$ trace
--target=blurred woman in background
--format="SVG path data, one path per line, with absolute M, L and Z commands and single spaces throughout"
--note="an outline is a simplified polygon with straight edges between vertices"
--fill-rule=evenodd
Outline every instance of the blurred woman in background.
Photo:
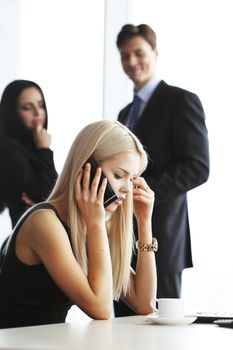
M 50 148 L 51 144 L 51 137 L 47 131 L 48 119 L 46 105 L 43 93 L 40 87 L 35 82 L 24 80 L 15 80 L 6 87 L 3 93 L 0 105 L 0 206 L 0 212 L 8 206 L 13 228 L 26 209 L 35 203 L 45 200 L 49 195 L 55 183 L 57 176 L 53 158 L 53 153 Z

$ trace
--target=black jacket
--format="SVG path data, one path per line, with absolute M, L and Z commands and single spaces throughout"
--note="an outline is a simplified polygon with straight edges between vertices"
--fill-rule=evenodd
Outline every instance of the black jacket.
M 158 273 L 175 273 L 180 272 L 186 267 L 192 267 L 192 262 L 187 200 L 186 192 L 207 181 L 209 173 L 209 153 L 207 132 L 204 113 L 200 100 L 195 94 L 180 88 L 168 85 L 162 80 L 152 95 L 133 131 L 139 138 L 149 155 L 150 160 L 146 171 L 143 175 L 151 188 L 155 193 L 155 203 L 153 215 L 153 234 L 158 238 L 159 248 L 156 257 Z M 120 112 L 118 120 L 125 124 L 131 103 Z
M 57 179 L 57 174 L 53 159 L 53 153 L 50 149 L 44 148 L 38 149 L 31 143 L 23 143 L 13 138 L 8 138 L 3 141 L 0 148 L 0 173 L 1 191 L 9 211 L 13 227 L 21 216 L 28 208 L 21 200 L 21 196 L 23 192 L 26 192 L 30 199 L 36 203 L 43 201 L 48 197 Z

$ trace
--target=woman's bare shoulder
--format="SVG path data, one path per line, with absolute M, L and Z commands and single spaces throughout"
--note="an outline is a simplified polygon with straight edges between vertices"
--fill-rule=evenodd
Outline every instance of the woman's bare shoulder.
M 22 226 L 22 230 L 27 234 L 30 235 L 30 240 L 36 243 L 40 243 L 42 238 L 45 241 L 47 241 L 64 237 L 64 238 L 68 238 L 67 233 L 61 221 L 56 214 L 53 209 L 48 208 L 44 209 L 38 209 L 31 213 L 29 217 L 25 221 Z

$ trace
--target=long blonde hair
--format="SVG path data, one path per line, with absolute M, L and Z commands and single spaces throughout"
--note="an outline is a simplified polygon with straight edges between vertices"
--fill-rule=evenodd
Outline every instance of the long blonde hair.
M 86 273 L 87 269 L 86 234 L 80 212 L 74 197 L 74 185 L 77 175 L 91 155 L 99 164 L 121 153 L 130 152 L 137 152 L 140 156 L 140 169 L 138 169 L 138 176 L 144 171 L 147 165 L 147 156 L 142 145 L 135 135 L 130 132 L 130 130 L 117 121 L 105 120 L 101 120 L 88 125 L 78 134 L 73 143 L 70 150 L 61 173 L 51 194 L 48 200 L 51 202 L 62 201 L 67 207 L 68 225 L 70 229 L 72 249 L 77 260 Z M 129 193 L 124 201 L 122 206 L 118 207 L 115 212 L 108 217 L 107 226 L 110 249 L 112 262 L 114 299 L 117 299 L 126 293 L 129 285 L 130 275 L 130 267 L 133 245 L 133 207 L 132 194 Z

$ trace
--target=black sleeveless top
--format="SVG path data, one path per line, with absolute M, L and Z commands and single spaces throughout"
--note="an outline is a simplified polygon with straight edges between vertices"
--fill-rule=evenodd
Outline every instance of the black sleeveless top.
M 27 217 L 33 212 L 38 209 L 53 209 L 69 236 L 69 231 L 67 225 L 62 221 L 54 207 L 48 203 L 41 203 L 36 205 L 23 216 L 16 226 L 12 234 L 4 244 L 1 249 L 0 264 L 0 328 L 5 328 L 38 325 L 43 324 L 60 323 L 64 323 L 68 311 L 73 303 L 69 299 L 57 285 L 50 276 L 45 267 L 42 263 L 34 265 L 27 265 L 18 259 L 15 252 L 15 245 L 16 237 L 20 227 Z

